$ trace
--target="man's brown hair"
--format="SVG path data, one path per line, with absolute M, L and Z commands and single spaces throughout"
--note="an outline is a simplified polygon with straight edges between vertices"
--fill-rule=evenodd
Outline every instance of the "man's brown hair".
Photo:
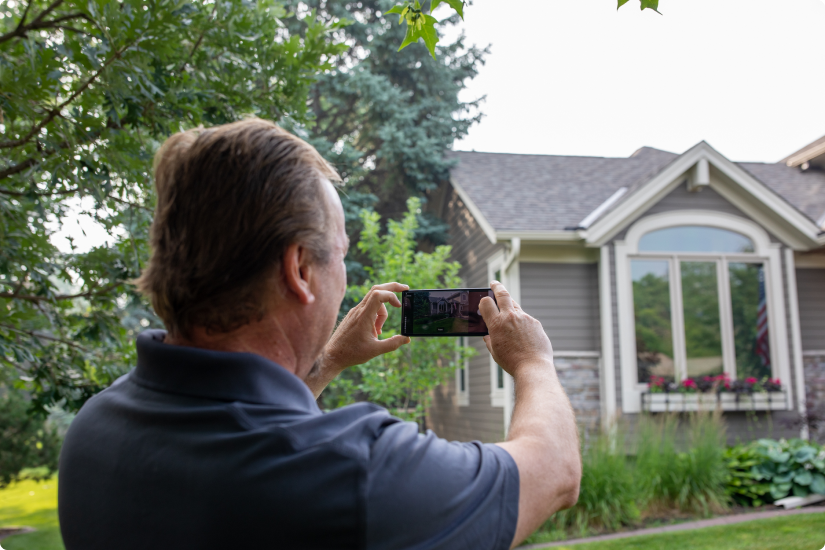
M 195 129 L 172 135 L 155 155 L 155 181 L 157 204 L 150 234 L 152 253 L 148 266 L 136 282 L 139 290 L 149 297 L 155 310 L 171 333 L 190 338 L 192 327 L 203 327 L 210 332 L 227 332 L 263 317 L 270 293 L 280 285 L 280 265 L 286 247 L 299 242 L 312 254 L 314 261 L 322 263 L 328 261 L 330 242 L 328 224 L 330 219 L 321 178 L 339 181 L 339 175 L 312 146 L 270 122 L 259 119 L 249 119 L 209 129 Z

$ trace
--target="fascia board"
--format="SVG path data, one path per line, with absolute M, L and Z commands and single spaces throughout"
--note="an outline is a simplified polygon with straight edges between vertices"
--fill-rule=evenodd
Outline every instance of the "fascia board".
M 742 168 L 726 158 L 717 151 L 708 145 L 704 144 L 710 160 L 715 167 L 736 183 L 742 187 L 752 196 L 766 206 L 808 239 L 810 246 L 816 242 L 819 231 L 814 222 L 810 220 L 782 197 L 773 191 Z
M 818 228 L 800 212 L 740 167 L 726 158 L 703 141 L 680 156 L 612 212 L 596 222 L 587 232 L 587 241 L 589 246 L 601 246 L 655 203 L 680 182 L 684 173 L 702 158 L 706 158 L 721 172 L 740 186 L 758 201 L 801 234 L 807 242 L 807 248 L 817 243 Z M 797 237 L 796 243 L 799 247 L 801 242 Z
M 587 231 L 587 241 L 589 246 L 601 246 L 656 202 L 673 187 L 678 184 L 677 180 L 681 180 L 683 175 L 701 158 L 703 141 L 670 163 L 667 167 L 636 192 L 630 196 L 614 210 L 601 219 L 596 221 Z
M 454 189 L 486 235 L 492 244 L 496 244 L 498 240 L 497 237 L 496 232 L 464 189 L 451 176 L 450 182 Z
M 584 233 L 580 231 L 544 231 L 538 230 L 534 231 L 526 230 L 517 230 L 511 231 L 503 230 L 496 233 L 499 241 L 509 241 L 515 237 L 524 241 L 562 242 L 580 241 L 584 239 Z

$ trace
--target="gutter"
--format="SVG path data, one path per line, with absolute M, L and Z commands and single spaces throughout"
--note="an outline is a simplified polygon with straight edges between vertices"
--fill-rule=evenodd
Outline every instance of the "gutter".
M 517 237 L 511 238 L 511 248 L 510 253 L 506 259 L 501 269 L 502 275 L 507 272 L 515 260 L 519 257 L 521 248 L 521 239 Z

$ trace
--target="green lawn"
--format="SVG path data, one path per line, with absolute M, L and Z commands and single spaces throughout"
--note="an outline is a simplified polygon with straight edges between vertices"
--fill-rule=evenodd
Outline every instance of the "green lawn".
M 731 525 L 705 528 L 691 531 L 682 531 L 664 534 L 639 536 L 605 542 L 555 547 L 554 550 L 754 550 L 821 550 L 825 544 L 825 513 L 818 513 L 780 517 Z
M 800 550 L 820 550 L 825 544 L 825 514 L 819 513 L 782 517 L 730 525 L 656 535 L 640 536 L 606 542 L 556 547 L 560 550 Z M 0 527 L 27 526 L 35 528 L 36 532 L 7 538 L 0 543 L 5 550 L 64 550 L 59 531 L 57 513 L 57 479 L 44 482 L 23 481 L 0 492 Z
M 57 511 L 57 477 L 42 483 L 28 480 L 13 484 L 0 492 L 0 527 L 25 526 L 36 528 L 35 532 L 10 537 L 3 540 L 0 544 L 5 550 L 64 550 L 59 529 Z

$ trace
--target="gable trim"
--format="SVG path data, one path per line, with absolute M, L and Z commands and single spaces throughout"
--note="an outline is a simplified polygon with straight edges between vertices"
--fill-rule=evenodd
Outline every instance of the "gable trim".
M 813 222 L 768 187 L 719 153 L 703 141 L 686 152 L 670 164 L 641 188 L 604 217 L 593 224 L 586 232 L 587 243 L 591 246 L 601 246 L 611 239 L 689 177 L 689 173 L 700 160 L 706 160 L 755 199 L 771 214 L 784 223 L 770 223 L 772 231 L 789 245 L 797 249 L 807 250 L 818 245 L 819 229 Z M 727 200 L 752 217 L 755 212 L 755 208 L 730 191 L 716 184 L 715 189 Z M 763 218 L 765 214 L 760 212 L 756 217 Z M 790 226 L 784 229 L 782 225 Z
M 464 189 L 451 176 L 450 182 L 457 194 L 493 245 L 497 243 L 496 232 L 483 215 L 480 210 L 470 198 Z

